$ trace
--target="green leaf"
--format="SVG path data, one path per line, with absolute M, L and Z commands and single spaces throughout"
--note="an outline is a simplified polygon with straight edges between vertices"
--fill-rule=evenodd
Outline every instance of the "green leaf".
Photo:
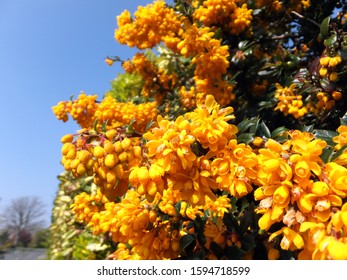
M 314 125 L 307 125 L 309 126 L 305 126 L 302 128 L 302 132 L 308 132 L 313 133 L 314 131 Z
M 271 133 L 269 129 L 263 121 L 262 121 L 259 126 L 260 131 L 263 135 L 264 136 L 267 138 L 271 138 Z
M 232 214 L 228 213 L 226 213 L 223 217 L 223 222 L 226 226 L 228 231 L 232 232 L 234 230 L 238 233 L 240 234 L 240 227 L 238 223 L 238 221 Z
M 244 255 L 245 255 L 246 251 L 245 251 L 241 249 L 236 246 L 231 246 L 233 247 L 227 247 L 226 250 L 225 250 L 228 257 L 228 259 L 237 260 L 241 260 Z
M 347 126 L 347 113 L 341 118 L 340 119 L 340 125 L 342 125 Z
M 125 131 L 129 134 L 133 134 L 135 131 L 133 127 L 133 125 L 136 121 L 137 120 L 133 118 L 133 120 L 132 118 L 127 128 L 127 131 Z
M 182 236 L 179 241 L 180 249 L 183 250 L 186 248 L 195 241 L 195 237 L 192 235 L 188 234 L 183 236 Z
M 245 233 L 246 232 L 248 228 L 254 221 L 254 212 L 252 211 L 245 211 L 241 219 L 240 224 L 240 230 L 241 234 Z
M 238 45 L 238 47 L 240 50 L 244 50 L 247 46 L 249 42 L 248 40 L 243 40 L 245 41 L 240 41 Z
M 272 131 L 271 135 L 271 139 L 272 137 L 273 139 L 279 136 L 280 136 L 287 131 L 287 128 L 283 126 L 279 127 Z
M 146 131 L 148 131 L 155 123 L 155 121 L 154 120 L 150 120 L 147 124 L 145 130 Z
M 329 17 L 326 17 L 322 22 L 320 26 L 320 34 L 322 38 L 323 39 L 324 39 L 328 36 L 329 32 L 330 19 L 330 15 Z
M 95 119 L 93 127 L 95 132 L 96 130 L 97 132 L 98 119 Z
M 256 120 L 254 119 L 245 119 L 242 121 L 237 125 L 238 129 L 238 133 L 240 134 L 244 132 L 249 128 L 256 123 Z
M 249 234 L 247 234 L 241 237 L 242 250 L 246 250 L 244 251 L 248 252 L 250 251 L 256 247 L 256 244 L 253 237 Z
M 176 202 L 175 209 L 176 213 L 178 213 L 179 215 L 181 207 L 181 202 L 180 200 L 177 204 Z M 184 212 L 185 212 L 188 206 L 188 204 L 184 210 Z
M 327 163 L 331 161 L 331 159 L 330 161 L 332 155 L 334 151 L 332 149 L 326 148 L 328 149 L 324 149 L 321 155 L 321 158 L 324 163 Z
M 332 146 L 336 144 L 332 141 L 332 138 L 338 135 L 338 133 L 334 131 L 318 129 L 316 129 L 314 134 L 316 138 L 322 139 L 323 140 L 327 142 L 328 144 Z
M 108 121 L 107 119 L 103 124 L 102 126 L 102 130 L 105 134 L 107 129 L 106 130 L 108 122 Z
M 339 150 L 331 156 L 330 161 L 334 161 L 335 160 L 344 153 L 344 152 L 347 148 L 347 144 L 345 145 Z
M 247 144 L 251 143 L 254 139 L 254 138 L 252 133 L 244 133 L 242 134 L 237 137 L 237 141 L 240 143 L 244 143 Z
M 336 33 L 333 33 L 328 39 L 324 40 L 324 45 L 328 47 L 330 47 L 334 45 L 337 41 L 338 38 Z
M 260 120 L 259 118 L 256 118 L 253 125 L 251 125 L 249 132 L 255 134 L 258 129 Z

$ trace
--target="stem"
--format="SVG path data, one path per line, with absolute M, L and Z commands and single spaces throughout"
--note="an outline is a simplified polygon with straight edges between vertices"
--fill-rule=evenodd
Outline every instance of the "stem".
M 319 24 L 313 20 L 302 15 L 295 11 L 291 11 L 291 13 L 298 17 L 298 18 L 306 20 L 310 22 L 320 28 L 320 24 Z

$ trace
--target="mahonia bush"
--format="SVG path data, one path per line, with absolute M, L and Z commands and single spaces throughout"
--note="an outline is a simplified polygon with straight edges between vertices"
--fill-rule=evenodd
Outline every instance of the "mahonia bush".
M 75 195 L 71 209 L 78 221 L 82 223 L 96 236 L 108 236 L 109 248 L 115 248 L 107 259 L 347 259 L 347 116 L 346 112 L 347 32 L 347 5 L 344 1 L 190 0 L 177 0 L 171 5 L 159 0 L 138 9 L 133 16 L 127 10 L 118 16 L 115 38 L 119 43 L 139 49 L 133 58 L 123 60 L 119 56 L 107 57 L 105 61 L 109 66 L 120 61 L 125 73 L 113 80 L 111 89 L 99 102 L 96 95 L 88 95 L 83 92 L 74 100 L 62 101 L 52 108 L 57 118 L 66 122 L 70 116 L 82 127 L 79 132 L 62 136 L 62 166 L 79 181 L 91 177 L 96 188 L 90 192 L 81 192 Z

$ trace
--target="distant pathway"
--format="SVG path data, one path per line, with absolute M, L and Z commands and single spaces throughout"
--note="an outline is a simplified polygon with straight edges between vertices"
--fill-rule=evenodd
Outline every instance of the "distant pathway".
M 23 248 L 15 248 L 17 249 L 8 250 L 5 254 L 1 254 L 0 256 L 0 260 L 43 260 L 47 259 L 47 249 L 24 248 Z

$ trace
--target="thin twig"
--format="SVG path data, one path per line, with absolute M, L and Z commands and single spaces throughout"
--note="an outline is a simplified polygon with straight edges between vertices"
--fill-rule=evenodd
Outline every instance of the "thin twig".
M 301 19 L 302 19 L 306 20 L 310 22 L 318 27 L 320 27 L 320 24 L 319 24 L 313 20 L 302 15 L 295 11 L 291 11 L 291 13 L 300 18 Z

